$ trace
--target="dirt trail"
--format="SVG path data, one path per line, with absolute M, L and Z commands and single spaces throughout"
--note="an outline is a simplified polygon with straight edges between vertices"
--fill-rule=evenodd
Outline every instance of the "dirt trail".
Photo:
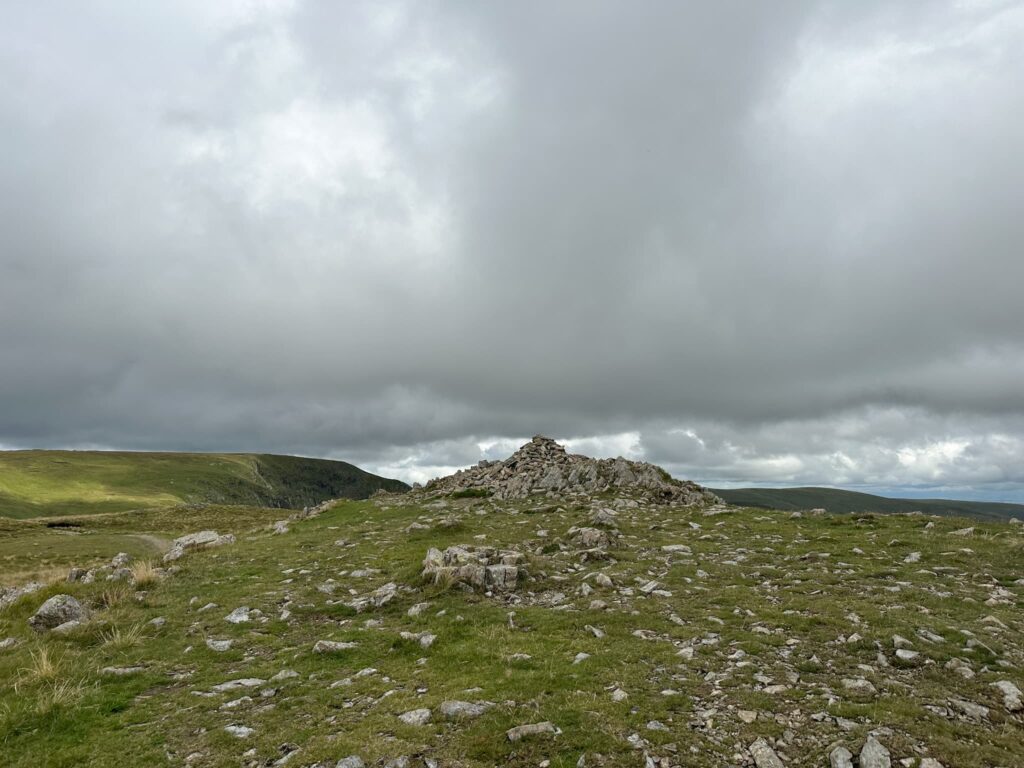
M 160 552 L 165 552 L 171 547 L 171 540 L 151 534 L 126 534 L 129 536 L 143 541 L 151 545 Z

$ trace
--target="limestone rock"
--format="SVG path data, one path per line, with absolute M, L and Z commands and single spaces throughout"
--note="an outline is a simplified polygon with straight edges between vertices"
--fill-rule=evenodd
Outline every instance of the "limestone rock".
M 991 686 L 999 690 L 1003 695 L 1003 700 L 1004 706 L 1008 711 L 1013 712 L 1021 711 L 1024 707 L 1024 702 L 1022 702 L 1022 691 L 1013 683 L 1007 680 L 1003 680 L 991 684 Z
M 453 700 L 455 701 L 445 701 L 440 705 L 439 710 L 445 718 L 453 720 L 475 718 L 483 714 L 489 709 L 494 706 L 494 703 L 485 701 L 471 702 Z
M 163 558 L 165 562 L 171 562 L 179 559 L 188 552 L 231 544 L 235 543 L 235 537 L 231 534 L 220 535 L 216 531 L 205 530 L 180 537 L 174 540 L 170 549 Z
M 329 653 L 333 653 L 351 649 L 357 647 L 358 643 L 352 642 L 320 640 L 313 645 L 313 652 L 318 654 Z
M 830 764 L 830 768 L 853 768 L 853 755 L 849 750 L 842 746 L 838 746 L 830 752 L 829 758 Z
M 544 734 L 556 734 L 558 731 L 551 722 L 545 721 L 539 723 L 522 725 L 510 729 L 505 733 L 509 741 L 516 742 L 526 737 Z
M 415 726 L 422 726 L 427 724 L 431 717 L 431 711 L 426 708 L 418 708 L 399 715 L 399 719 L 404 723 Z
M 29 625 L 37 631 L 53 630 L 59 626 L 72 621 L 83 622 L 87 616 L 86 610 L 77 599 L 72 596 L 64 594 L 58 594 L 48 599 L 28 621 Z
M 752 757 L 757 768 L 786 768 L 772 748 L 764 738 L 759 738 L 749 748 Z
M 891 768 L 891 761 L 889 752 L 873 735 L 869 735 L 861 750 L 859 757 L 859 768 Z
M 422 576 L 437 583 L 446 580 L 480 590 L 511 591 L 517 587 L 525 557 L 519 552 L 483 547 L 457 546 L 448 547 L 443 552 L 433 547 L 428 551 L 423 563 Z

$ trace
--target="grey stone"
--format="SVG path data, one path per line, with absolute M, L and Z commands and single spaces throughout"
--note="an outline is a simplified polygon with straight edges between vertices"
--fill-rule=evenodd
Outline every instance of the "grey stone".
M 398 716 L 401 721 L 409 725 L 418 726 L 426 725 L 431 720 L 431 711 L 426 708 L 419 708 L 404 713 Z
M 749 748 L 752 757 L 757 768 L 786 768 L 777 755 L 774 750 L 764 738 L 758 738 Z
M 478 717 L 495 705 L 491 702 L 481 701 L 476 702 L 456 701 L 445 701 L 440 705 L 439 709 L 443 716 L 448 719 L 468 719 Z
M 545 721 L 540 723 L 519 725 L 506 731 L 506 735 L 509 741 L 515 742 L 527 737 L 545 734 L 554 734 L 558 731 L 551 722 Z
M 832 750 L 829 756 L 830 768 L 853 768 L 853 753 L 843 746 L 839 746 Z
M 889 752 L 873 735 L 869 735 L 866 740 L 861 750 L 859 757 L 859 768 L 891 768 L 891 761 Z
M 357 647 L 358 643 L 354 642 L 319 640 L 313 645 L 313 652 L 318 654 L 339 652 Z
M 37 631 L 51 630 L 70 621 L 83 622 L 87 617 L 87 611 L 75 597 L 65 594 L 58 594 L 46 600 L 28 621 L 29 625 Z

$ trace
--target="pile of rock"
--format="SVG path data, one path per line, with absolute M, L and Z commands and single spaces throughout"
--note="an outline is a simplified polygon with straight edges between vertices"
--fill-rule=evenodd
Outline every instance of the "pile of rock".
M 692 482 L 676 480 L 661 468 L 652 464 L 622 459 L 596 459 L 567 453 L 563 446 L 546 437 L 536 436 L 505 461 L 482 461 L 476 466 L 430 482 L 420 491 L 427 494 L 477 490 L 486 492 L 498 499 L 517 499 L 539 494 L 553 496 L 588 495 L 611 491 L 630 491 L 638 493 L 652 502 L 688 506 L 721 503 L 720 499 L 708 490 Z
M 95 568 L 89 569 L 74 567 L 70 569 L 66 580 L 71 583 L 92 583 L 99 580 L 114 581 L 132 581 L 134 577 L 133 570 L 129 567 L 133 558 L 127 553 L 122 552 L 115 555 L 109 563 Z
M 231 534 L 220 535 L 215 531 L 207 530 L 186 535 L 174 540 L 170 550 L 164 556 L 164 562 L 171 562 L 179 559 L 188 552 L 231 544 L 235 543 L 235 537 Z
M 524 556 L 519 552 L 485 547 L 451 546 L 443 551 L 433 548 L 429 549 L 423 563 L 423 577 L 436 583 L 446 581 L 476 589 L 500 591 L 513 591 L 523 573 Z
M 41 582 L 30 582 L 20 586 L 4 587 L 0 585 L 0 610 L 4 609 L 18 601 L 22 597 L 31 594 L 45 587 L 45 584 Z

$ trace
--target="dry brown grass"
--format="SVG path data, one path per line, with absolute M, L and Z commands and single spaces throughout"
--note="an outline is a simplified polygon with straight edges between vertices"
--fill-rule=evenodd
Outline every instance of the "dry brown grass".
M 8 571 L 3 574 L 2 584 L 7 585 L 19 585 L 31 582 L 38 582 L 48 585 L 64 582 L 68 574 L 68 568 L 61 566 L 44 566 L 31 568 Z
M 140 623 L 136 623 L 124 628 L 116 626 L 102 633 L 101 637 L 104 644 L 117 649 L 123 649 L 131 647 L 139 643 L 143 637 L 144 629 L 144 625 Z
M 137 560 L 131 566 L 132 576 L 135 586 L 139 588 L 150 586 L 158 581 L 160 577 L 157 567 L 150 560 Z
M 16 689 L 21 685 L 38 683 L 55 680 L 59 674 L 63 656 L 55 656 L 48 648 L 42 648 L 37 651 L 30 651 L 30 665 L 19 670 L 20 674 L 15 684 Z
M 85 690 L 82 683 L 69 680 L 54 681 L 40 692 L 36 701 L 35 709 L 38 715 L 45 715 L 54 709 L 62 707 L 71 707 L 77 705 L 84 695 Z
M 99 601 L 102 607 L 106 609 L 111 609 L 123 603 L 130 601 L 134 593 L 133 587 L 122 583 L 116 585 L 105 588 L 99 597 Z

